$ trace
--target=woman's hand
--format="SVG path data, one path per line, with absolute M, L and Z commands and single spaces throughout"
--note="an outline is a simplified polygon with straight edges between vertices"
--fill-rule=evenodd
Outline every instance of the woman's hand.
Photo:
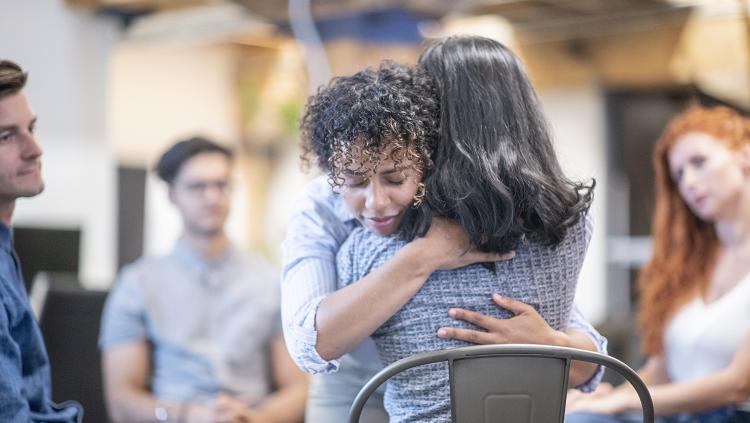
M 476 250 L 470 243 L 467 235 L 458 221 L 434 216 L 430 228 L 424 237 L 416 239 L 411 243 L 419 246 L 423 256 L 428 262 L 432 270 L 449 270 L 476 263 L 500 261 L 511 259 L 515 256 L 515 251 L 504 254 L 490 253 L 483 253 Z
M 610 383 L 604 382 L 598 386 L 594 392 L 590 393 L 585 393 L 578 391 L 572 390 L 567 392 L 566 401 L 566 411 L 570 410 L 574 407 L 580 402 L 584 402 L 595 396 L 603 396 L 611 393 L 614 388 Z
M 450 309 L 448 313 L 452 317 L 467 321 L 488 330 L 488 332 L 448 327 L 440 328 L 437 333 L 438 337 L 458 339 L 477 344 L 539 344 L 561 346 L 570 346 L 565 333 L 552 329 L 542 317 L 536 311 L 532 306 L 513 299 L 493 294 L 493 300 L 501 307 L 505 308 L 514 313 L 515 317 L 508 319 L 498 319 L 475 312 L 458 308 Z
M 569 392 L 566 402 L 566 413 L 578 412 L 582 412 L 611 415 L 630 410 L 640 409 L 640 400 L 634 390 L 630 389 L 613 389 L 611 385 L 603 382 L 593 393 L 587 394 L 575 391 Z
M 493 299 L 498 305 L 513 312 L 515 316 L 509 319 L 498 319 L 475 312 L 457 308 L 449 309 L 449 315 L 454 318 L 461 319 L 485 328 L 488 332 L 466 329 L 460 329 L 449 327 L 440 328 L 437 333 L 438 337 L 458 339 L 477 344 L 539 344 L 574 348 L 596 352 L 597 346 L 586 333 L 571 328 L 566 332 L 557 331 L 550 327 L 547 323 L 532 306 L 513 299 L 494 294 Z M 572 360 L 568 380 L 570 387 L 576 387 L 584 384 L 594 376 L 599 368 L 597 364 L 576 360 Z

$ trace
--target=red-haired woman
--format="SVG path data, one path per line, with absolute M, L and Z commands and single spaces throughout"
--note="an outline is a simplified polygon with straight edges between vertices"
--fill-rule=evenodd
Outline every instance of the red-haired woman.
M 641 300 L 640 325 L 643 335 L 642 350 L 650 357 L 639 373 L 650 389 L 658 420 L 681 422 L 750 422 L 750 270 L 750 120 L 725 107 L 707 108 L 692 106 L 669 123 L 656 145 L 654 156 L 657 190 L 657 202 L 653 224 L 654 256 L 640 275 Z M 637 415 L 641 405 L 631 387 L 625 387 L 570 399 L 566 423 L 627 421 Z

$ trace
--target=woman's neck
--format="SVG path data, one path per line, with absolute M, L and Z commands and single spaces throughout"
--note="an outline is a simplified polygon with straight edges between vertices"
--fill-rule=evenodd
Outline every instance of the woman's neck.
M 714 227 L 720 243 L 724 249 L 729 250 L 741 249 L 746 247 L 750 249 L 750 185 L 748 188 L 743 190 L 738 200 L 737 205 L 727 217 L 714 222 Z

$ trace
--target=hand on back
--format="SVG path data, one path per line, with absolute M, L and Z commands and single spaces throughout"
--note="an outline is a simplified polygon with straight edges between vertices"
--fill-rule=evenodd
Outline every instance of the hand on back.
M 503 254 L 478 252 L 470 243 L 468 236 L 456 220 L 434 216 L 430 228 L 424 237 L 412 241 L 421 245 L 426 260 L 431 260 L 434 270 L 449 270 L 476 263 L 500 261 L 510 259 L 515 256 L 515 252 Z
M 439 328 L 438 337 L 458 339 L 478 344 L 533 344 L 560 345 L 564 343 L 560 338 L 566 336 L 561 332 L 552 329 L 536 310 L 531 306 L 513 299 L 494 294 L 493 299 L 499 306 L 507 309 L 515 314 L 514 318 L 506 319 L 498 319 L 465 309 L 455 308 L 449 310 L 449 315 L 454 318 L 464 320 L 486 329 L 486 332 L 467 329 L 449 328 Z

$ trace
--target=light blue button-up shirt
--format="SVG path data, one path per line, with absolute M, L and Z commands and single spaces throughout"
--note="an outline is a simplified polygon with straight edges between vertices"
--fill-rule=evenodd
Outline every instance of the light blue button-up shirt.
M 263 258 L 231 248 L 221 259 L 210 262 L 180 241 L 172 253 L 164 257 L 144 257 L 123 269 L 107 300 L 103 313 L 99 343 L 103 351 L 124 343 L 149 340 L 154 344 L 154 372 L 152 387 L 155 397 L 165 400 L 200 403 L 221 392 L 241 397 L 252 403 L 261 400 L 270 393 L 268 343 L 281 333 L 277 271 Z
M 315 327 L 315 315 L 322 300 L 336 290 L 337 279 L 335 261 L 336 253 L 353 229 L 361 225 L 347 209 L 341 197 L 334 192 L 327 180 L 327 176 L 323 175 L 310 182 L 297 199 L 287 226 L 286 238 L 282 245 L 283 260 L 281 290 L 282 300 L 282 320 L 286 344 L 293 359 L 302 370 L 312 373 L 326 373 L 338 370 L 341 358 L 328 361 L 322 359 L 316 350 L 317 334 Z M 597 332 L 574 304 L 568 329 L 577 329 L 589 335 L 597 346 L 598 351 L 606 354 L 607 340 Z M 368 338 L 349 354 L 356 360 L 365 363 L 379 360 L 373 341 Z M 579 389 L 585 392 L 593 391 L 600 382 L 604 369 L 601 365 L 596 375 Z

